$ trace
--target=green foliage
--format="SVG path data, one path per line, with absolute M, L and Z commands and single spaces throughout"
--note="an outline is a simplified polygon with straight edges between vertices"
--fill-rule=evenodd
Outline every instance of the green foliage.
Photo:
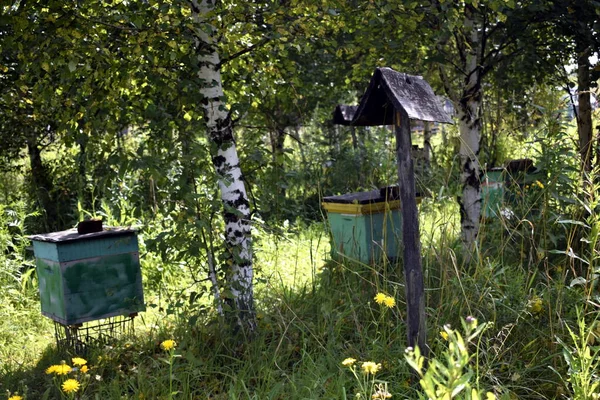
M 585 399 L 597 399 L 600 395 L 598 388 L 600 384 L 600 378 L 596 372 L 598 368 L 600 361 L 598 354 L 598 346 L 594 346 L 598 339 L 597 324 L 597 317 L 587 324 L 583 311 L 578 307 L 576 325 L 574 329 L 566 325 L 571 341 L 569 343 L 560 338 L 556 338 L 563 349 L 563 356 L 568 367 L 567 373 L 568 377 L 566 380 L 570 385 L 574 400 Z
M 425 360 L 418 347 L 414 349 L 408 348 L 405 357 L 410 366 L 415 370 L 420 377 L 420 384 L 426 395 L 419 398 L 437 400 L 457 398 L 468 400 L 477 400 L 482 398 L 482 393 L 478 387 L 479 377 L 470 365 L 472 356 L 469 352 L 468 346 L 473 341 L 478 340 L 482 332 L 489 326 L 485 323 L 478 325 L 476 319 L 471 316 L 461 320 L 464 335 L 446 325 L 440 333 L 449 346 L 440 356 L 429 359 L 425 367 Z M 488 392 L 484 398 L 492 400 L 497 398 L 493 393 Z M 476 382 L 474 386 L 471 382 L 473 377 Z M 474 345 L 478 347 L 478 342 Z
M 94 374 L 83 398 L 342 398 L 358 391 L 363 396 L 388 393 L 400 398 L 443 395 L 477 399 L 488 389 L 501 398 L 557 398 L 570 391 L 589 395 L 595 383 L 596 345 L 587 341 L 596 326 L 575 313 L 576 306 L 597 304 L 598 221 L 595 176 L 586 177 L 585 190 L 580 189 L 579 163 L 571 132 L 560 117 L 553 72 L 571 49 L 565 37 L 554 36 L 549 50 L 563 49 L 540 65 L 539 44 L 556 22 L 545 1 L 518 7 L 510 1 L 423 4 L 411 1 L 335 2 L 219 2 L 215 13 L 207 16 L 217 26 L 224 82 L 244 174 L 252 202 L 259 331 L 253 342 L 244 344 L 224 336 L 218 300 L 227 297 L 223 262 L 229 259 L 209 141 L 199 133 L 204 130 L 199 64 L 189 1 L 85 1 L 73 6 L 63 2 L 33 0 L 0 6 L 0 142 L 0 304 L 0 388 L 40 399 L 53 383 L 43 370 L 63 357 L 52 347 L 52 325 L 39 312 L 34 264 L 25 235 L 70 227 L 83 218 L 102 216 L 106 224 L 139 228 L 141 262 L 149 310 L 137 325 L 138 335 L 96 350 L 91 359 Z M 531 156 L 541 172 L 528 181 L 512 182 L 506 204 L 513 216 L 487 222 L 481 231 L 476 254 L 468 271 L 461 256 L 457 233 L 461 215 L 453 197 L 460 193 L 457 128 L 447 127 L 435 136 L 432 167 L 419 176 L 421 234 L 426 282 L 429 335 L 433 359 L 425 372 L 415 351 L 413 360 L 423 373 L 425 395 L 407 384 L 412 374 L 404 356 L 405 333 L 402 264 L 366 265 L 325 260 L 329 244 L 320 203 L 323 196 L 388 186 L 397 180 L 394 142 L 388 129 L 335 127 L 329 122 L 335 103 L 355 103 L 375 65 L 425 76 L 441 92 L 437 64 L 462 57 L 434 46 L 441 39 L 464 41 L 466 32 L 464 9 L 485 18 L 491 52 L 481 65 L 489 75 L 482 115 L 486 123 L 480 162 L 498 165 L 512 157 Z M 377 376 L 350 374 L 339 362 L 348 356 L 381 362 Z M 449 341 L 439 339 L 440 326 L 459 325 L 464 314 L 491 322 L 486 330 L 442 328 Z M 398 304 L 386 309 L 372 300 L 377 292 L 388 293 Z M 180 345 L 166 358 L 160 342 L 175 337 Z M 522 19 L 527 13 L 545 19 L 544 27 Z M 580 14 L 561 11 L 566 23 Z M 450 88 L 462 85 L 458 73 Z M 489 65 L 503 65 L 491 73 Z M 551 365 L 564 382 L 550 372 Z

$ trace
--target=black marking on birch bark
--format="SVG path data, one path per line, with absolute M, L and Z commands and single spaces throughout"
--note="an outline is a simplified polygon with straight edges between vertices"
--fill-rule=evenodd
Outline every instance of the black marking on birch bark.
M 464 222 L 467 221 L 467 215 L 465 207 L 461 197 L 459 195 L 458 199 L 460 215 L 461 222 L 462 228 L 470 230 L 475 229 L 475 225 L 471 223 L 467 224 Z
M 216 125 L 214 129 L 210 132 L 211 139 L 220 149 L 225 150 L 230 146 L 235 144 L 234 136 L 233 135 L 233 131 L 231 128 L 231 119 L 229 115 L 224 119 L 220 119 L 216 121 Z M 226 147 L 223 145 L 230 145 Z
M 190 5 L 192 9 L 193 12 L 197 14 L 200 14 L 200 8 L 196 6 L 196 4 L 192 1 L 190 1 Z
M 220 155 L 219 155 L 212 157 L 213 164 L 216 168 L 220 169 L 226 161 L 227 161 L 225 157 Z
M 237 199 L 233 200 L 228 200 L 227 203 L 230 206 L 236 209 L 240 209 L 240 206 L 247 206 L 249 209 L 249 203 L 242 192 L 238 189 L 237 189 L 232 192 L 233 193 L 237 195 Z
M 470 186 L 476 188 L 479 192 L 480 184 L 480 179 L 478 174 L 476 174 L 476 170 L 471 164 L 471 160 L 467 160 L 463 168 L 464 172 L 468 173 L 467 177 L 466 175 L 464 186 Z
M 240 219 L 236 214 L 229 212 L 225 212 L 224 215 L 224 219 L 226 224 L 231 223 L 235 223 L 239 221 Z
M 241 267 L 249 267 L 251 265 L 251 261 L 245 258 L 241 258 L 238 264 Z

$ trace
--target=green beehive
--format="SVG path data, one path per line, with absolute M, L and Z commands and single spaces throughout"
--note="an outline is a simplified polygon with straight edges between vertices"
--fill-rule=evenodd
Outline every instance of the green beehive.
M 129 315 L 145 310 L 142 285 L 137 236 L 134 230 L 119 228 L 106 228 L 98 232 L 80 234 L 74 229 L 46 234 L 31 236 L 36 260 L 42 314 L 64 325 L 74 325 L 89 321 L 122 315 Z
M 485 218 L 497 217 L 504 201 L 505 186 L 504 181 L 505 177 L 504 174 L 505 168 L 492 168 L 486 171 L 481 187 L 482 203 L 482 213 Z
M 386 188 L 380 190 L 325 197 L 322 204 L 327 213 L 332 235 L 332 256 L 336 257 L 341 255 L 365 263 L 377 263 L 381 261 L 384 255 L 391 260 L 400 257 L 401 229 L 401 222 L 400 201 L 396 193 Z

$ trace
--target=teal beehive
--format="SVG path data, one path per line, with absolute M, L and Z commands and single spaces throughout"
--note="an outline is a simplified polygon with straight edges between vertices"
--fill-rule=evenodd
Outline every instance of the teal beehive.
M 332 256 L 337 257 L 342 256 L 365 263 L 379 263 L 385 255 L 388 259 L 395 259 L 401 256 L 401 217 L 400 202 L 396 187 L 391 190 L 387 188 L 364 192 L 325 197 L 322 204 L 327 213 L 332 237 Z
M 98 232 L 78 234 L 77 229 L 31 236 L 36 262 L 42 314 L 63 325 L 75 325 L 89 321 L 123 315 L 130 315 L 145 310 L 139 256 L 137 236 L 135 230 L 119 228 L 106 228 Z
M 486 218 L 498 217 L 504 201 L 505 187 L 504 181 L 505 179 L 504 168 L 491 168 L 486 171 L 481 186 L 481 193 L 483 205 L 482 210 L 482 215 Z

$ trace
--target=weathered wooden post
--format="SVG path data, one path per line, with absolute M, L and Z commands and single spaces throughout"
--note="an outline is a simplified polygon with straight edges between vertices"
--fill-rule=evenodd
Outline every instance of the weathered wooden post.
M 411 155 L 412 144 L 411 139 L 410 121 L 405 110 L 395 110 L 395 119 L 394 123 L 395 129 L 397 164 L 402 216 L 403 259 L 405 280 L 405 288 L 407 307 L 407 327 L 408 345 L 412 347 L 418 345 L 423 355 L 427 356 L 428 350 L 426 338 L 426 327 L 424 285 L 420 248 L 420 236 L 413 161 Z
M 410 119 L 433 122 L 452 123 L 451 119 L 445 112 L 428 83 L 420 77 L 400 73 L 388 68 L 377 68 L 366 91 L 363 95 L 358 107 L 338 105 L 334 113 L 334 123 L 355 126 L 369 126 L 394 125 L 402 219 L 403 255 L 406 291 L 407 313 L 407 326 L 408 346 L 418 345 L 423 355 L 427 356 L 428 352 L 426 337 L 426 329 L 424 283 L 421 259 L 418 215 L 413 160 L 411 154 L 411 138 Z

